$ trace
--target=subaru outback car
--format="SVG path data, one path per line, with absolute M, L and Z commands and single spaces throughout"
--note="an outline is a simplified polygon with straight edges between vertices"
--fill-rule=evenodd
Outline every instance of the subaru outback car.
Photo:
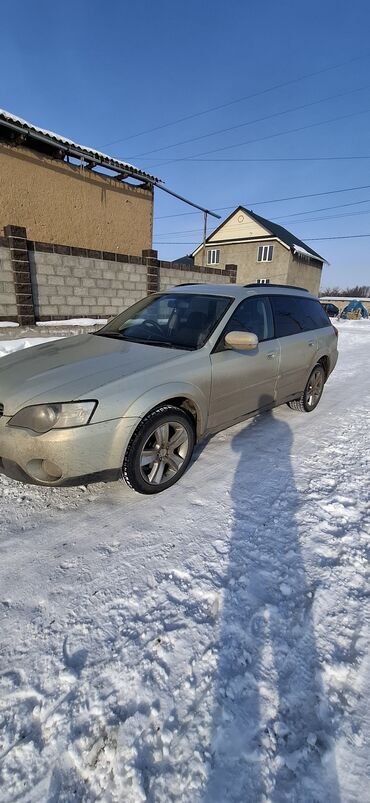
M 148 494 L 159 492 L 174 484 L 187 469 L 196 442 L 205 436 L 231 426 L 258 412 L 286 403 L 295 410 L 311 413 L 318 404 L 326 381 L 337 361 L 337 333 L 318 300 L 301 288 L 273 285 L 194 285 L 181 286 L 148 296 L 120 314 L 97 332 L 69 337 L 21 351 L 0 360 L 0 467 L 3 472 L 19 480 L 47 485 L 77 484 L 88 481 L 123 477 L 134 490 Z

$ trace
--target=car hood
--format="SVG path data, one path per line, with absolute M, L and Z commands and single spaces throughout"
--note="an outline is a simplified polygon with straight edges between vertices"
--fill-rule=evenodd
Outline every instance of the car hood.
M 0 359 L 0 401 L 4 406 L 4 415 L 13 415 L 24 406 L 33 403 L 68 401 L 76 399 L 106 384 L 185 355 L 187 352 L 125 341 L 91 334 L 86 334 L 61 339 L 18 351 Z

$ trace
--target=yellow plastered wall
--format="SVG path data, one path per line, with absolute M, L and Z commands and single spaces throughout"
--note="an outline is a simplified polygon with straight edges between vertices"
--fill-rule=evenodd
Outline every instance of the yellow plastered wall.
M 141 250 L 151 248 L 153 215 L 153 192 L 149 189 L 124 185 L 115 180 L 46 156 L 22 147 L 16 147 L 0 144 L 0 231 L 8 224 L 25 226 L 28 239 L 95 249 L 141 255 Z
M 227 240 L 240 239 L 252 237 L 270 236 L 270 232 L 269 232 L 246 213 L 240 209 L 217 231 L 210 237 L 209 242 L 217 242 L 221 240 Z

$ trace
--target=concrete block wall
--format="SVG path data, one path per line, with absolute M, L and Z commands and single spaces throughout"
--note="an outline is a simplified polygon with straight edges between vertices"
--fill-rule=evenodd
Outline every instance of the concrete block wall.
M 205 270 L 201 268 L 197 270 L 184 270 L 184 268 L 178 268 L 172 263 L 170 267 L 162 267 L 159 274 L 160 286 L 161 291 L 178 284 L 188 283 L 228 283 L 232 280 L 230 276 L 220 271 L 220 275 L 213 273 L 205 273 Z
M 181 265 L 159 260 L 157 250 L 144 249 L 141 256 L 130 255 L 28 240 L 25 227 L 9 225 L 4 228 L 4 236 L 0 236 L 0 320 L 16 321 L 23 325 L 32 325 L 37 321 L 59 320 L 73 318 L 103 318 L 113 316 L 149 294 L 178 284 L 191 283 L 236 283 L 237 265 L 226 265 L 224 270 L 219 268 Z
M 12 321 L 17 322 L 18 318 L 14 279 L 12 266 L 9 248 L 4 246 L 0 245 L 0 321 Z
M 99 258 L 81 257 L 34 251 L 30 253 L 30 261 L 33 291 L 36 319 L 40 321 L 72 317 L 76 318 L 87 317 L 102 317 L 115 315 L 147 294 L 147 267 L 136 263 L 120 263 Z

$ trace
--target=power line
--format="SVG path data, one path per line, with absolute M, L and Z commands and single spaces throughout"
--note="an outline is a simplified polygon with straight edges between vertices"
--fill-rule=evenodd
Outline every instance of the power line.
M 300 81 L 323 74 L 369 57 L 369 51 L 366 51 L 363 55 L 352 58 L 343 62 L 337 63 L 328 67 L 273 85 L 264 89 L 219 105 L 202 109 L 198 112 L 187 115 L 177 119 L 128 136 L 104 143 L 99 147 L 106 147 L 123 142 L 181 123 L 210 113 L 245 101 L 291 85 Z
M 326 220 L 332 220 L 341 218 L 345 217 L 365 215 L 370 215 L 370 209 L 354 212 L 346 212 L 341 214 L 320 216 L 318 217 L 311 217 L 300 220 L 295 222 L 300 224 L 303 223 Z M 285 217 L 283 220 L 285 221 Z
M 328 236 L 320 237 L 305 237 L 305 241 L 310 242 L 310 241 L 331 240 L 348 239 L 363 238 L 370 237 L 370 233 L 363 233 L 365 234 L 347 235 Z M 167 242 L 161 241 L 158 243 L 161 245 L 192 245 L 198 241 L 171 242 L 165 241 Z M 159 241 L 154 240 L 155 243 Z
M 330 240 L 348 239 L 363 238 L 370 237 L 370 233 L 366 233 L 362 234 L 350 235 L 328 236 L 322 237 L 308 238 L 304 238 L 309 241 Z
M 173 245 L 193 245 L 199 243 L 199 239 L 197 239 L 193 241 L 163 241 L 155 239 L 153 239 L 153 243 L 157 243 L 161 245 L 165 244 L 168 245 L 168 244 Z
M 370 214 L 370 210 L 364 210 L 366 211 L 350 212 L 334 215 L 328 215 L 316 217 L 309 217 L 295 222 L 300 224 L 304 224 L 310 222 L 326 220 L 332 220 L 352 216 L 357 216 L 366 214 Z M 194 229 L 192 230 L 188 230 L 165 232 L 158 232 L 155 236 L 156 238 L 156 242 L 159 242 L 158 238 L 168 236 L 178 236 L 186 234 L 200 235 L 203 230 L 201 229 Z M 240 230 L 240 226 L 236 225 L 234 226 L 229 226 L 228 229 Z M 285 222 L 287 218 L 279 218 L 275 221 Z M 232 239 L 234 235 L 232 234 L 226 239 Z M 239 239 L 243 240 L 243 236 Z
M 324 211 L 328 211 L 334 209 L 344 208 L 362 204 L 365 203 L 370 202 L 370 199 L 362 199 L 364 200 L 350 202 L 348 203 L 330 206 L 323 207 L 315 209 L 306 210 L 299 212 L 291 213 L 284 216 L 284 220 L 285 219 L 293 217 L 296 217 L 302 214 L 309 214 Z M 277 218 L 280 220 L 283 218 Z
M 158 232 L 157 231 L 156 236 L 172 236 L 186 234 L 191 234 L 191 233 L 195 234 L 199 233 L 203 231 L 204 230 L 200 228 L 198 229 L 194 229 L 188 230 L 190 229 L 176 231 L 166 232 Z
M 343 92 L 332 95 L 294 107 L 267 115 L 258 118 L 204 134 L 193 137 L 137 154 L 129 155 L 128 158 L 133 159 L 137 159 L 149 155 L 160 152 L 167 149 L 187 144 L 221 134 L 227 133 L 234 130 L 252 125 L 257 123 L 262 122 L 294 112 L 309 108 L 318 104 L 349 95 L 369 89 L 368 83 L 367 85 Z
M 365 200 L 343 204 L 319 208 L 317 209 L 304 210 L 297 213 L 287 214 L 282 217 L 275 218 L 276 222 L 284 222 L 292 217 L 300 215 L 317 213 L 317 212 L 350 207 L 370 202 L 370 199 L 363 199 Z M 366 210 L 353 213 L 343 213 L 343 215 L 334 215 L 324 216 L 317 218 L 307 218 L 306 220 L 300 219 L 295 222 L 300 223 L 317 220 L 333 219 L 346 216 L 353 216 L 370 213 L 370 210 Z M 193 233 L 194 234 L 200 233 L 204 230 L 199 228 L 197 229 L 190 229 L 166 232 L 157 232 L 156 237 L 179 235 L 187 233 L 189 234 Z M 230 228 L 240 229 L 240 224 L 229 225 Z
M 370 109 L 367 109 L 356 112 L 351 112 L 350 114 L 342 115 L 302 126 L 292 129 L 288 129 L 271 134 L 241 142 L 212 149 L 185 157 L 179 157 L 173 158 L 161 163 L 162 166 L 176 162 L 187 162 L 195 161 L 194 157 L 204 156 L 209 154 L 216 153 L 229 149 L 237 148 L 246 145 L 260 142 L 309 129 L 330 123 L 368 114 Z M 159 165 L 152 165 L 152 170 Z
M 259 205 L 263 205 L 284 202 L 290 200 L 299 200 L 314 197 L 318 197 L 335 194 L 349 192 L 366 189 L 370 189 L 370 185 L 363 185 L 354 187 L 344 188 L 328 191 L 323 191 L 316 193 L 311 193 L 302 195 L 290 196 L 260 201 L 249 202 L 245 204 L 241 204 L 237 203 L 229 206 L 215 208 L 215 211 L 223 211 L 237 208 L 242 205 L 249 208 Z M 158 216 L 155 220 L 198 214 L 195 212 L 187 212 L 185 213 L 178 213 L 167 215 Z M 311 210 L 314 211 L 323 211 L 324 208 L 317 210 Z
M 295 162 L 318 161 L 333 161 L 356 160 L 365 160 L 370 159 L 370 155 L 351 155 L 349 156 L 328 156 L 306 157 L 259 157 L 223 158 L 213 159 L 189 158 L 188 161 L 206 164 L 207 163 L 218 163 L 265 162 Z

